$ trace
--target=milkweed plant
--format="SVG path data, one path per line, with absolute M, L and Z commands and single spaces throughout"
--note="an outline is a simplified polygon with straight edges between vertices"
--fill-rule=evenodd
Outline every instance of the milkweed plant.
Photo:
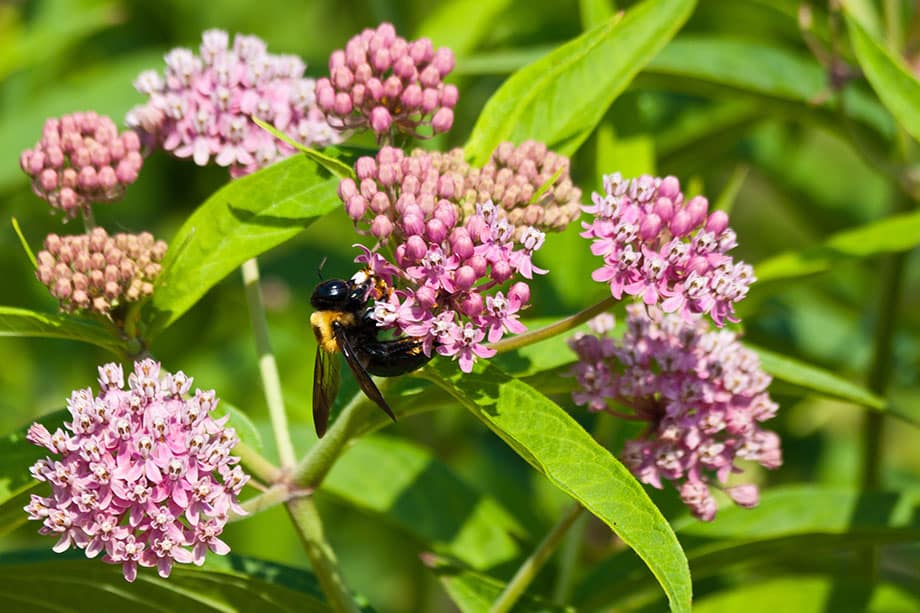
M 59 408 L 6 438 L 0 486 L 4 532 L 32 519 L 0 557 L 11 578 L 1 597 L 12 607 L 63 608 L 63 593 L 28 588 L 31 575 L 69 583 L 68 608 L 164 599 L 179 611 L 210 598 L 226 609 L 439 610 L 758 610 L 782 592 L 789 610 L 917 610 L 917 569 L 917 455 L 891 455 L 917 433 L 909 406 L 917 381 L 897 356 L 918 347 L 898 313 L 913 285 L 908 252 L 918 243 L 920 99 L 918 8 L 887 1 L 878 16 L 839 2 L 793 10 L 738 5 L 745 29 L 758 19 L 785 30 L 782 44 L 726 36 L 714 9 L 690 0 L 645 0 L 637 3 L 579 2 L 582 32 L 551 48 L 519 46 L 532 38 L 517 5 L 455 24 L 462 1 L 432 9 L 415 38 L 386 21 L 339 39 L 350 18 L 322 33 L 326 63 L 272 49 L 260 35 L 210 28 L 130 78 L 106 79 L 112 100 L 75 88 L 63 113 L 44 118 L 25 112 L 14 120 L 31 134 L 18 159 L 32 193 L 12 221 L 35 278 L 15 285 L 45 308 L 0 307 L 0 336 L 65 338 L 109 352 L 67 349 L 72 392 L 52 375 L 39 384 Z M 397 545 L 417 554 L 401 564 L 438 580 L 402 579 L 402 596 L 383 595 L 358 559 L 374 557 L 381 569 Z M 208 339 L 226 311 L 248 312 L 256 350 L 208 351 Z M 316 328 L 306 296 L 328 276 L 353 293 Z M 246 533 L 270 530 L 280 508 L 303 549 L 286 556 Z M 314 338 L 344 356 L 355 375 L 314 371 Z M 335 399 L 328 433 L 312 436 L 310 392 Z M 377 527 L 354 534 L 339 509 Z M 354 544 L 381 531 L 402 535 L 371 547 Z M 161 219 L 145 201 L 172 192 Z M 51 222 L 37 222 L 38 199 L 50 205 Z M 421 367 L 407 373 L 396 362 L 410 353 Z M 217 284 L 239 267 L 244 285 Z M 548 22 L 539 31 L 555 42 L 560 37 Z M 834 414 L 856 406 L 844 424 Z

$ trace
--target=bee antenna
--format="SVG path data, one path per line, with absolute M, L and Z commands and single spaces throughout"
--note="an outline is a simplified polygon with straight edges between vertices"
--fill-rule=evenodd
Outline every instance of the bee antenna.
M 322 271 L 326 263 L 327 259 L 327 257 L 323 257 L 318 267 L 317 272 L 318 277 L 320 281 L 321 281 L 325 280 L 323 278 Z

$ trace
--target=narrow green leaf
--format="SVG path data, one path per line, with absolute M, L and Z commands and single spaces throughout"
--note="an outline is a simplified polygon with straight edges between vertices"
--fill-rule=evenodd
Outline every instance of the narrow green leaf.
M 718 197 L 714 205 L 714 210 L 721 210 L 730 213 L 734 205 L 741 188 L 750 171 L 750 167 L 745 164 L 739 164 L 734 169 L 727 183 Z
M 908 213 L 895 215 L 835 234 L 822 244 L 802 251 L 781 253 L 758 264 L 755 269 L 757 278 L 760 282 L 792 278 L 827 271 L 843 256 L 863 258 L 884 253 L 907 251 L 920 245 L 920 210 Z
M 258 450 L 263 448 L 263 440 L 259 430 L 246 413 L 222 399 L 213 413 L 213 417 L 218 418 L 229 414 L 229 423 L 235 430 L 240 441 L 253 448 Z
M 471 570 L 442 557 L 432 554 L 423 554 L 423 561 L 432 571 L 439 580 L 453 601 L 463 613 L 478 613 L 488 610 L 501 593 L 505 586 L 504 582 L 487 575 Z M 574 611 L 571 607 L 555 606 L 539 598 L 532 597 L 524 594 L 511 611 L 520 612 L 551 612 Z
M 762 43 L 712 36 L 686 35 L 674 39 L 649 64 L 643 74 L 653 79 L 656 86 L 702 94 L 712 94 L 735 97 L 742 94 L 770 103 L 779 110 L 784 107 L 774 103 L 787 103 L 786 110 L 797 116 L 819 110 L 825 110 L 823 117 L 828 125 L 837 125 L 839 121 L 834 114 L 840 103 L 839 96 L 830 96 L 821 106 L 816 106 L 815 101 L 828 94 L 826 72 L 814 58 Z M 885 136 L 892 134 L 891 122 L 884 109 L 868 96 L 855 89 L 848 89 L 843 94 L 845 101 L 844 109 L 848 115 Z
M 36 257 L 29 246 L 27 241 L 16 218 L 12 216 L 11 223 L 15 232 L 24 251 L 35 269 L 38 267 Z
M 339 202 L 336 193 L 338 180 L 306 156 L 294 156 L 248 176 L 233 181 L 216 192 L 191 215 L 172 240 L 173 248 L 167 253 L 147 317 L 150 338 L 176 320 L 197 302 L 209 289 L 248 259 L 258 255 L 294 237 L 318 217 L 334 209 Z
M 611 17 L 616 9 L 614 0 L 579 0 L 579 14 L 581 21 L 583 30 L 588 30 L 599 25 Z
M 448 46 L 458 58 L 463 58 L 475 49 L 478 45 L 493 29 L 498 17 L 510 4 L 510 0 L 451 0 L 431 4 L 433 10 L 428 11 L 418 30 L 419 36 L 429 37 L 436 47 Z
M 776 563 L 778 559 L 796 559 L 804 551 L 812 552 L 813 556 L 828 556 L 866 546 L 920 539 L 920 522 L 917 512 L 920 507 L 920 492 L 862 492 L 818 486 L 810 484 L 784 487 L 766 491 L 756 509 L 745 509 L 734 506 L 720 509 L 715 522 L 701 522 L 688 515 L 674 522 L 674 527 L 684 543 L 693 576 L 696 581 L 725 572 L 740 565 L 769 566 L 773 572 L 796 572 L 794 567 Z M 627 553 L 617 553 L 594 567 L 577 588 L 575 602 L 580 608 L 593 609 L 618 601 L 625 593 L 646 601 L 655 601 L 659 594 L 639 561 Z
M 31 610 L 74 611 L 76 605 L 81 610 L 108 611 L 218 611 L 223 612 L 276 610 L 314 612 L 330 611 L 316 588 L 316 580 L 309 572 L 264 562 L 258 567 L 239 558 L 229 559 L 233 566 L 260 573 L 256 578 L 229 566 L 226 570 L 199 570 L 183 565 L 174 566 L 168 579 L 159 578 L 154 569 L 139 569 L 137 580 L 131 584 L 124 580 L 120 566 L 106 564 L 98 560 L 47 560 L 55 555 L 49 551 L 30 554 L 4 554 L 0 559 L 4 580 L 0 588 L 0 599 L 17 610 Z
M 478 164 L 483 164 L 501 141 L 519 142 L 531 138 L 546 142 L 552 148 L 571 155 L 592 131 L 613 101 L 686 21 L 695 6 L 695 0 L 646 0 L 631 9 L 622 19 L 616 16 L 513 74 L 488 101 L 475 126 L 466 147 L 467 154 Z
M 113 327 L 63 314 L 47 314 L 14 307 L 0 306 L 0 337 L 6 336 L 57 338 L 75 340 L 99 346 L 120 355 L 123 351 L 123 344 L 118 335 L 118 331 Z
M 354 178 L 354 172 L 351 166 L 324 152 L 304 145 L 268 123 L 254 116 L 250 117 L 259 127 L 273 135 L 277 139 L 288 144 L 301 152 L 334 175 L 340 178 Z
M 420 372 L 452 395 L 490 428 L 524 459 L 549 479 L 552 484 L 575 499 L 604 522 L 641 557 L 658 580 L 668 597 L 672 611 L 690 611 L 692 586 L 686 560 L 680 545 L 667 522 L 648 497 L 643 488 L 623 465 L 598 443 L 567 413 L 535 389 L 488 364 L 478 363 L 471 374 L 460 373 L 453 364 L 445 360 L 436 360 Z
M 843 377 L 801 361 L 746 343 L 747 347 L 758 353 L 763 369 L 775 378 L 824 395 L 849 401 L 864 406 L 884 411 L 888 407 L 885 399 Z
M 868 33 L 856 18 L 847 12 L 846 19 L 849 33 L 857 59 L 871 86 L 886 107 L 914 139 L 920 140 L 920 82 L 910 71 L 903 59 L 897 57 Z
M 432 457 L 428 451 L 410 442 L 382 436 L 363 437 L 340 457 L 323 483 L 321 490 L 348 504 L 382 517 L 440 552 L 456 558 L 476 569 L 486 569 L 514 559 L 520 554 L 517 540 L 526 537 L 526 532 L 514 518 L 493 499 L 477 491 L 454 474 L 449 468 Z

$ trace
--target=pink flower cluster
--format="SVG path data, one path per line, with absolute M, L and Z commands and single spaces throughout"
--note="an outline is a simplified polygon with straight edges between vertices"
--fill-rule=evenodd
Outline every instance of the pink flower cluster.
M 228 32 L 212 29 L 203 33 L 199 57 L 187 48 L 175 48 L 165 56 L 166 67 L 164 77 L 152 69 L 141 73 L 135 82 L 136 90 L 150 97 L 148 102 L 131 110 L 126 122 L 146 134 L 150 145 L 160 146 L 180 158 L 191 158 L 200 166 L 206 165 L 211 158 L 220 166 L 229 166 L 233 177 L 244 175 L 291 155 L 295 149 L 288 144 L 280 141 L 251 121 L 253 117 L 259 118 L 306 146 L 322 146 L 340 141 L 339 136 L 326 122 L 322 112 L 315 105 L 314 80 L 302 77 L 306 66 L 296 55 L 269 55 L 265 42 L 257 37 L 237 34 L 230 48 Z
M 432 351 L 458 359 L 462 370 L 469 373 L 476 357 L 490 358 L 495 352 L 484 344 L 498 341 L 506 333 L 521 333 L 525 328 L 517 318 L 529 301 L 530 291 L 526 281 L 515 281 L 516 275 L 525 279 L 547 272 L 532 265 L 532 254 L 544 244 L 544 232 L 532 227 L 523 227 L 515 238 L 517 228 L 509 222 L 505 211 L 490 201 L 476 205 L 475 212 L 466 216 L 456 201 L 461 176 L 451 172 L 441 175 L 432 159 L 437 155 L 418 152 L 409 157 L 401 150 L 385 146 L 375 157 L 361 157 L 355 165 L 358 183 L 348 178 L 340 182 L 339 193 L 348 214 L 357 224 L 364 225 L 379 242 L 373 251 L 366 249 L 357 259 L 396 291 L 375 304 L 374 317 L 382 328 L 420 339 L 428 356 Z M 392 261 L 385 260 L 380 251 L 394 253 Z
M 135 581 L 138 566 L 157 567 L 161 577 L 169 576 L 173 562 L 203 564 L 207 550 L 223 556 L 230 548 L 219 538 L 230 512 L 243 513 L 236 500 L 248 477 L 230 454 L 238 439 L 233 429 L 226 426 L 227 418 L 214 419 L 210 414 L 218 402 L 213 391 L 197 390 L 194 396 L 186 398 L 193 380 L 181 372 L 160 376 L 160 365 L 150 359 L 136 362 L 125 390 L 122 366 L 112 363 L 99 367 L 100 394 L 94 398 L 90 388 L 74 391 L 67 404 L 72 420 L 51 434 L 42 424 L 33 424 L 26 438 L 60 457 L 39 459 L 30 470 L 35 479 L 52 484 L 50 497 L 33 496 L 25 508 L 30 519 L 42 522 L 41 533 L 60 536 L 53 550 L 60 553 L 73 546 L 84 550 L 89 559 L 103 553 L 105 562 L 122 565 L 126 581 Z
M 766 391 L 771 379 L 761 369 L 757 355 L 740 344 L 735 334 L 726 330 L 713 331 L 699 316 L 692 323 L 676 315 L 663 315 L 658 308 L 635 304 L 628 307 L 627 330 L 619 343 L 607 335 L 613 324 L 609 315 L 591 323 L 594 334 L 577 334 L 569 343 L 580 359 L 574 370 L 579 389 L 572 395 L 576 404 L 628 418 L 648 421 L 649 427 L 641 439 L 627 442 L 623 454 L 624 461 L 638 479 L 660 489 L 662 478 L 679 483 L 680 496 L 696 516 L 709 522 L 716 514 L 716 504 L 709 490 L 714 478 L 722 485 L 732 472 L 741 472 L 735 465 L 737 459 L 754 461 L 772 470 L 782 463 L 780 440 L 775 433 L 761 429 L 759 423 L 774 417 L 778 408 Z M 725 488 L 726 493 L 740 506 L 753 507 L 758 503 L 758 490 L 753 484 Z M 633 415 L 619 415 L 614 405 L 629 407 Z
M 443 47 L 435 51 L 430 40 L 425 38 L 409 42 L 398 36 L 392 24 L 384 23 L 374 29 L 367 29 L 350 39 L 344 50 L 336 50 L 329 58 L 330 77 L 319 79 L 316 85 L 316 97 L 330 124 L 341 130 L 369 127 L 380 139 L 393 129 L 417 137 L 419 126 L 430 125 L 433 133 L 443 133 L 451 128 L 454 118 L 453 110 L 458 98 L 457 87 L 443 83 L 444 77 L 454 68 L 455 60 L 451 50 Z
M 110 237 L 102 227 L 97 227 L 87 234 L 64 236 L 50 234 L 45 238 L 45 250 L 38 252 L 36 276 L 60 302 L 62 311 L 91 310 L 102 315 L 110 315 L 115 308 L 127 302 L 134 302 L 152 294 L 155 280 L 161 270 L 161 262 L 167 249 L 165 241 L 156 241 L 148 231 L 137 235 L 120 233 Z
M 624 294 L 641 297 L 647 305 L 659 304 L 665 312 L 681 312 L 688 320 L 693 314 L 709 313 L 716 324 L 721 326 L 725 320 L 734 321 L 734 304 L 745 297 L 754 278 L 752 267 L 725 254 L 736 246 L 736 235 L 728 226 L 728 216 L 722 211 L 708 212 L 708 201 L 700 196 L 686 200 L 675 177 L 655 178 L 647 175 L 627 181 L 617 174 L 604 176 L 605 194 L 593 194 L 593 206 L 584 207 L 585 212 L 595 216 L 590 223 L 583 222 L 583 237 L 592 239 L 591 253 L 603 257 L 604 264 L 591 275 L 595 281 L 608 283 L 613 296 L 618 299 Z
M 570 159 L 547 149 L 545 144 L 530 140 L 517 146 L 507 141 L 499 145 L 482 168 L 474 167 L 465 162 L 462 149 L 457 148 L 443 154 L 431 154 L 436 168 L 441 174 L 456 173 L 463 179 L 458 184 L 459 202 L 465 216 L 474 214 L 476 205 L 490 200 L 506 211 L 510 223 L 518 227 L 533 226 L 543 230 L 560 231 L 581 214 L 581 190 L 574 185 L 569 174 Z
M 30 176 L 34 193 L 70 217 L 76 216 L 79 211 L 93 203 L 108 203 L 121 199 L 127 186 L 135 181 L 143 163 L 138 135 L 130 131 L 119 134 L 116 126 L 111 119 L 93 112 L 82 112 L 46 120 L 40 141 L 31 149 L 24 150 L 20 158 L 21 169 Z

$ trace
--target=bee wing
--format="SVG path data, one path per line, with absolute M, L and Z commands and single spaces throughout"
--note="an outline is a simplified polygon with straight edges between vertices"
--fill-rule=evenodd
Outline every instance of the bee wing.
M 354 347 L 351 343 L 343 326 L 337 323 L 333 323 L 333 331 L 338 344 L 363 393 L 372 400 L 395 422 L 396 417 L 367 371 L 358 358 Z
M 318 345 L 315 358 L 313 392 L 313 414 L 315 429 L 318 437 L 322 437 L 326 431 L 331 408 L 337 394 L 339 383 L 339 362 L 335 354 L 324 350 L 321 346 Z

